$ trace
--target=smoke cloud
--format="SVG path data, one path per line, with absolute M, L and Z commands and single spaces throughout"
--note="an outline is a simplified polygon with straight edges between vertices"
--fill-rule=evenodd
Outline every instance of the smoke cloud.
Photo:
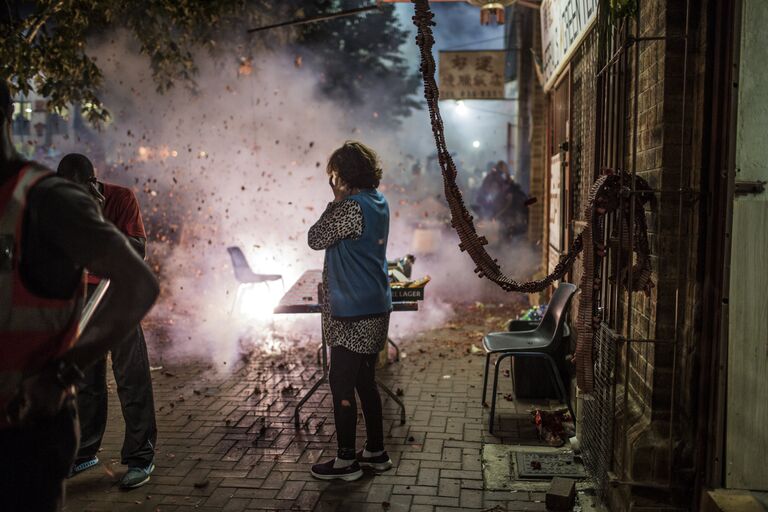
M 445 226 L 447 211 L 442 196 L 439 172 L 425 164 L 434 147 L 425 112 L 418 112 L 398 130 L 377 126 L 375 113 L 362 108 L 353 113 L 316 95 L 318 73 L 290 54 L 261 54 L 245 65 L 235 56 L 217 59 L 200 55 L 196 91 L 179 88 L 163 95 L 155 94 L 146 60 L 122 37 L 97 50 L 107 83 L 104 99 L 115 117 L 110 125 L 63 150 L 83 151 L 86 143 L 102 178 L 135 189 L 150 233 L 150 262 L 161 277 L 162 296 L 148 319 L 164 362 L 201 358 L 227 369 L 244 352 L 256 346 L 269 351 L 285 350 L 297 344 L 319 341 L 319 316 L 269 315 L 273 303 L 307 269 L 322 267 L 323 254 L 307 248 L 306 233 L 332 198 L 324 168 L 329 154 L 347 139 L 359 139 L 379 151 L 385 172 L 382 189 L 389 200 L 392 214 L 388 252 L 390 259 L 416 251 L 415 277 L 432 275 L 420 313 L 393 314 L 391 334 L 399 338 L 444 323 L 453 313 L 452 305 L 458 301 L 505 300 L 505 294 L 474 275 L 471 259 L 457 250 L 458 240 Z M 285 288 L 278 283 L 247 293 L 240 311 L 230 312 L 238 288 L 226 250 L 230 246 L 241 246 L 255 273 L 282 274 Z M 526 276 L 535 265 L 534 254 L 522 245 L 505 248 L 500 256 L 506 270 Z

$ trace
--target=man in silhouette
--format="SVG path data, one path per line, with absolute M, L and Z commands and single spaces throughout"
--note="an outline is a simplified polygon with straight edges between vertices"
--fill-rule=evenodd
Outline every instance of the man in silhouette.
M 125 432 L 120 461 L 129 467 L 121 481 L 121 487 L 127 489 L 139 487 L 147 482 L 154 469 L 154 457 L 157 432 L 151 377 L 146 345 L 142 327 L 138 325 L 130 337 L 111 351 L 112 366 L 125 424 Z M 104 217 L 125 235 L 137 254 L 143 259 L 146 254 L 146 236 L 138 202 L 133 192 L 128 188 L 103 182 L 97 180 L 94 167 L 89 159 L 82 154 L 72 153 L 65 156 L 58 165 L 58 175 L 76 183 L 88 191 L 100 205 Z M 78 410 L 81 428 L 81 439 L 80 448 L 72 470 L 73 475 L 95 466 L 99 460 L 97 454 L 106 428 L 108 395 L 106 380 L 106 356 L 85 371 L 85 377 L 78 387 Z M 101 280 L 96 273 L 88 273 L 88 297 L 92 294 Z
M 111 224 L 105 221 L 96 202 L 81 187 L 57 177 L 49 170 L 33 162 L 25 161 L 16 151 L 11 136 L 13 105 L 8 85 L 0 80 L 0 463 L 4 469 L 0 481 L 0 502 L 4 511 L 52 511 L 61 509 L 63 495 L 63 481 L 70 469 L 77 449 L 79 432 L 73 392 L 85 369 L 124 340 L 150 308 L 159 293 L 157 280 L 123 235 Z M 110 286 L 86 326 L 80 324 L 83 307 L 85 267 L 110 281 Z

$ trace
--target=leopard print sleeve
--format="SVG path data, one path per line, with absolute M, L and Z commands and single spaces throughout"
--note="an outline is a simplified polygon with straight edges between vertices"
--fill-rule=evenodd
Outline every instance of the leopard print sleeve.
M 319 220 L 310 228 L 308 235 L 308 245 L 315 250 L 324 250 L 345 239 L 356 239 L 362 235 L 363 227 L 363 216 L 361 206 L 355 201 L 349 200 L 329 203 Z

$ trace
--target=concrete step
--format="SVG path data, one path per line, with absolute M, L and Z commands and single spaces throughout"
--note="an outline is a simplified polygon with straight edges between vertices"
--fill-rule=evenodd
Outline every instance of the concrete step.
M 721 489 L 717 489 L 704 492 L 701 504 L 701 512 L 767 512 L 764 506 L 748 491 Z

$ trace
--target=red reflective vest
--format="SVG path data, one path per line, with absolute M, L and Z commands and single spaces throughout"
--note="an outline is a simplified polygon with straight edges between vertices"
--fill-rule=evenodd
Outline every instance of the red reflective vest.
M 38 182 L 53 173 L 27 165 L 0 186 L 0 429 L 9 427 L 6 408 L 9 402 L 16 394 L 23 375 L 38 370 L 55 358 L 59 357 L 74 345 L 78 334 L 77 329 L 85 295 L 85 281 L 76 289 L 70 299 L 62 300 L 45 298 L 32 293 L 25 285 L 18 270 L 21 259 L 23 221 L 29 192 Z

